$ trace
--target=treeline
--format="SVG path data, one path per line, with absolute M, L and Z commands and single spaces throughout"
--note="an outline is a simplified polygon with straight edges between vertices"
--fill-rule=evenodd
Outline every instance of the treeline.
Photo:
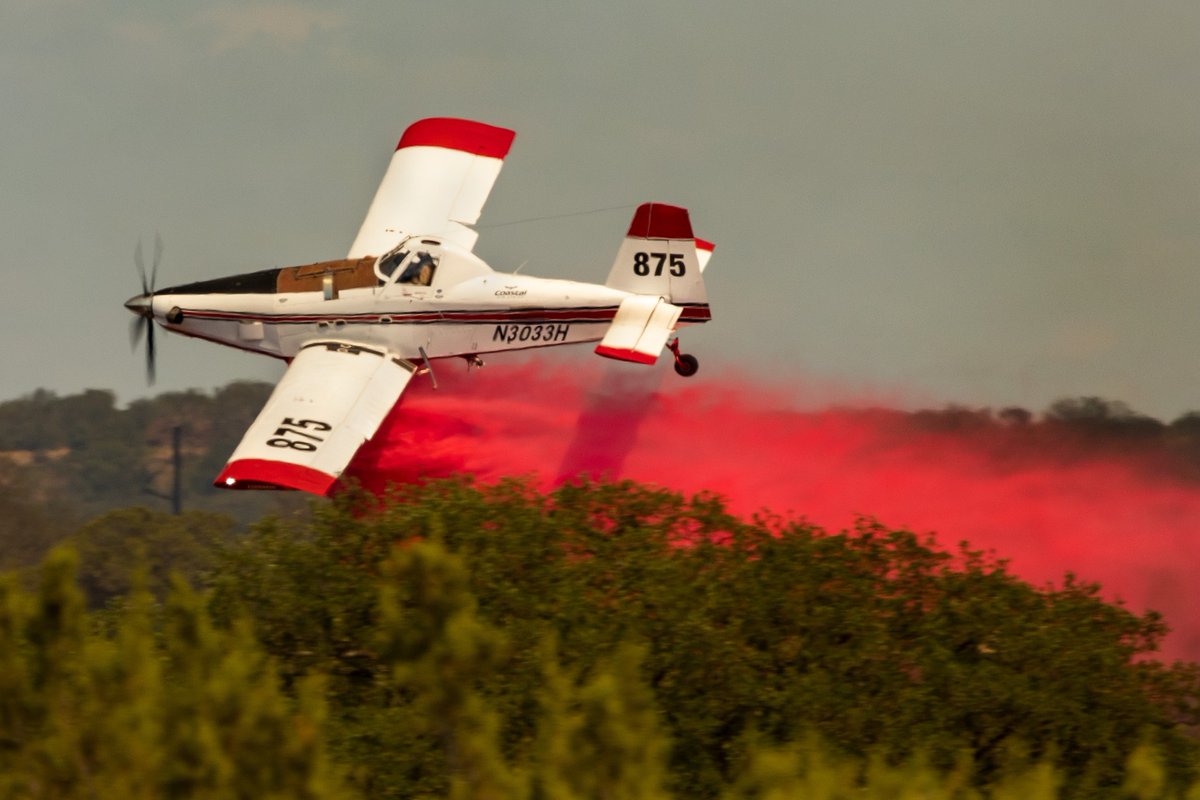
M 273 387 L 260 382 L 234 382 L 209 394 L 197 390 L 167 393 L 118 407 L 112 391 L 92 390 L 61 398 L 46 390 L 0 404 L 0 525 L 0 569 L 34 563 L 83 522 L 107 510 L 138 505 L 170 510 L 173 485 L 173 430 L 179 427 L 182 456 L 181 484 L 184 506 L 228 514 L 246 524 L 269 512 L 303 508 L 303 500 L 287 493 L 224 492 L 210 485 L 267 399 Z
M 1115 460 L 1158 480 L 1200 482 L 1200 411 L 1189 411 L 1166 423 L 1129 408 L 1127 404 L 1098 397 L 1063 398 L 1038 414 L 1023 408 L 971 408 L 949 405 L 945 408 L 910 411 L 883 408 L 843 409 L 818 413 L 839 415 L 847 419 L 868 422 L 878 435 L 871 443 L 881 447 L 929 447 L 948 446 L 954 454 L 970 449 L 997 471 L 1026 468 L 1030 465 L 1064 464 L 1101 459 Z
M 1060 399 L 1039 413 L 1013 406 L 996 409 L 988 407 L 971 407 L 952 404 L 939 409 L 923 409 L 911 411 L 878 407 L 852 407 L 840 409 L 841 413 L 874 420 L 880 423 L 910 430 L 943 433 L 970 434 L 988 430 L 1031 431 L 1046 437 L 1067 434 L 1090 440 L 1099 448 L 1132 439 L 1155 440 L 1167 438 L 1189 439 L 1200 446 L 1200 411 L 1188 411 L 1169 423 L 1133 410 L 1123 402 L 1092 396 Z
M 228 514 L 244 526 L 268 513 L 290 513 L 303 508 L 306 500 L 294 493 L 222 491 L 210 484 L 265 403 L 273 387 L 261 382 L 233 382 L 210 393 L 195 390 L 165 393 L 118 407 L 114 393 L 96 389 L 62 398 L 46 390 L 0 404 L 0 538 L 0 569 L 32 565 L 84 522 L 108 510 L 140 505 L 165 510 L 171 508 L 173 432 L 180 431 L 182 507 Z M 1168 424 L 1133 411 L 1122 403 L 1092 396 L 1061 400 L 1038 415 L 1022 408 L 978 409 L 953 406 L 936 410 L 855 409 L 835 412 L 869 419 L 880 433 L 879 444 L 886 447 L 890 431 L 897 446 L 936 445 L 937 440 L 969 445 L 998 467 L 1115 456 L 1132 465 L 1139 463 L 1165 480 L 1200 481 L 1200 411 L 1185 414 Z
M 9 473 L 17 471 L 40 497 L 53 497 L 56 509 L 64 502 L 84 517 L 112 508 L 148 502 L 168 509 L 173 477 L 172 457 L 174 430 L 179 429 L 182 454 L 182 487 L 187 506 L 225 511 L 248 521 L 271 509 L 267 495 L 221 492 L 210 485 L 268 398 L 273 387 L 262 382 L 233 382 L 209 394 L 200 391 L 172 392 L 133 401 L 124 408 L 117 408 L 115 394 L 106 390 L 90 390 L 63 398 L 45 390 L 0 404 L 0 454 Z
M 105 510 L 143 503 L 167 509 L 172 479 L 171 453 L 173 430 L 180 430 L 183 455 L 183 490 L 185 506 L 227 512 L 247 523 L 269 511 L 294 509 L 296 505 L 277 505 L 287 495 L 223 492 L 210 485 L 273 389 L 268 383 L 238 381 L 207 393 L 197 390 L 165 393 L 118 408 L 114 392 L 96 389 L 63 398 L 44 390 L 0 404 L 0 481 L 19 486 L 26 499 L 51 499 L 57 514 L 70 510 L 81 520 Z M 951 406 L 935 410 L 904 411 L 887 409 L 848 410 L 843 413 L 867 417 L 899 433 L 952 435 L 1009 453 L 1068 459 L 1111 453 L 1156 456 L 1177 477 L 1200 480 L 1200 411 L 1186 413 L 1169 423 L 1136 412 L 1120 402 L 1095 397 L 1061 399 L 1039 414 L 1017 407 L 998 409 Z
M 1200 666 L 1154 661 L 1164 622 L 1100 600 L 1096 587 L 1067 579 L 1059 589 L 1036 589 L 1008 573 L 1004 563 L 970 550 L 948 553 L 912 533 L 866 522 L 842 534 L 778 519 L 737 520 L 713 496 L 688 497 L 627 483 L 565 486 L 546 496 L 516 482 L 486 488 L 449 480 L 402 490 L 386 502 L 351 495 L 313 506 L 307 517 L 267 518 L 240 535 L 224 517 L 125 510 L 100 516 L 73 540 L 84 556 L 57 551 L 29 590 L 14 576 L 0 583 L 0 770 L 6 796 L 421 797 L 503 798 L 1178 797 L 1200 794 Z M 173 555 L 196 589 L 159 568 Z M 107 553 L 104 570 L 88 564 Z

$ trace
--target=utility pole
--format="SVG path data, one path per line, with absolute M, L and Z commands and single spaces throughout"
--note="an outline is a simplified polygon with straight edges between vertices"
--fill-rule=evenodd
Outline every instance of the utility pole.
M 172 429 L 172 488 L 169 495 L 158 491 L 148 485 L 144 490 L 145 493 L 170 502 L 173 514 L 177 516 L 182 514 L 182 459 L 181 446 L 183 425 L 175 425 Z

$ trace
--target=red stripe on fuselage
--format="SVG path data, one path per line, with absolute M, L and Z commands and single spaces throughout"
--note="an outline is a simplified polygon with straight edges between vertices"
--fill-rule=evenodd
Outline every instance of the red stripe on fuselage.
M 357 324 L 383 324 L 383 318 L 388 318 L 390 324 L 500 324 L 523 323 L 529 324 L 571 322 L 588 323 L 610 321 L 616 313 L 616 307 L 598 308 L 584 308 L 570 309 L 520 309 L 505 311 L 485 311 L 407 312 L 388 314 L 371 313 L 316 315 L 275 315 L 198 309 L 184 310 L 185 318 L 247 322 L 262 322 L 266 324 L 305 324 L 340 321 Z M 703 322 L 712 319 L 708 305 L 684 305 L 681 317 L 682 321 Z

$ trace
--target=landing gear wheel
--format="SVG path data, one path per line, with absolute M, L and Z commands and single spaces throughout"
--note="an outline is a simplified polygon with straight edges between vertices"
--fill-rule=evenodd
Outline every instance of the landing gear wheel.
M 682 354 L 676 357 L 674 368 L 677 374 L 684 377 L 689 377 L 693 375 L 698 371 L 699 363 L 696 357 L 689 354 Z

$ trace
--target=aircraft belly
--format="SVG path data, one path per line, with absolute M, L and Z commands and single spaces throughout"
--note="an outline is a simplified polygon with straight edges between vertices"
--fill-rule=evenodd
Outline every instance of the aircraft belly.
M 167 326 L 174 330 L 241 349 L 292 359 L 306 344 L 316 339 L 344 339 L 381 348 L 407 359 L 436 358 L 602 340 L 617 308 L 600 299 L 580 296 L 583 292 L 573 292 L 569 305 L 560 305 L 562 298 L 524 296 L 504 305 L 461 297 L 394 296 L 384 297 L 358 289 L 330 302 L 314 292 L 280 294 L 273 297 L 240 298 L 223 309 L 207 309 L 209 298 L 179 298 L 197 302 L 180 303 L 186 312 L 182 324 Z
M 500 322 L 494 321 L 458 324 L 447 322 L 432 324 L 394 324 L 387 327 L 389 349 L 407 358 L 419 358 L 421 347 L 429 358 L 436 358 L 587 342 L 602 339 L 609 325 L 609 320 L 598 322 Z
M 169 324 L 165 326 L 168 330 L 240 349 L 280 356 L 279 340 L 273 326 L 259 321 L 241 322 L 229 320 L 197 319 L 186 319 L 180 324 Z

